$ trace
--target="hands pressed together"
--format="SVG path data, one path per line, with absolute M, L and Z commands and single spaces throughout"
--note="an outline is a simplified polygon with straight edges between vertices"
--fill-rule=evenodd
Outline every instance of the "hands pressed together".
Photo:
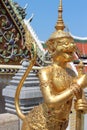
M 87 100 L 84 93 L 82 88 L 83 88 L 87 87 L 87 75 L 84 75 L 84 77 L 80 77 L 74 85 L 73 83 L 73 88 L 72 86 L 73 92 L 76 98 L 75 101 L 74 106 L 76 110 L 77 111 L 81 111 L 83 113 L 87 113 Z
M 79 100 L 75 100 L 74 106 L 75 106 L 76 111 L 80 111 L 85 114 L 86 112 L 87 114 L 87 100 L 83 99 L 77 99 Z

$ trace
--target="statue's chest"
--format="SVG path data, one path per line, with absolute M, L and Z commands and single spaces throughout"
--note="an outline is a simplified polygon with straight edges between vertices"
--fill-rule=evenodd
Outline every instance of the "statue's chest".
M 66 69 L 60 68 L 54 68 L 52 81 L 55 89 L 59 91 L 57 92 L 60 92 L 70 87 L 71 82 L 72 84 L 72 79 L 73 79 L 71 75 L 71 74 L 68 73 Z

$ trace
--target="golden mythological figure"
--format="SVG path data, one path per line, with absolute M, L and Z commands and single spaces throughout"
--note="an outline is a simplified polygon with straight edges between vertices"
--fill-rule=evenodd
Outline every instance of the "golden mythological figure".
M 76 46 L 73 39 L 69 34 L 68 32 L 64 32 L 64 28 L 65 28 L 62 18 L 62 0 L 60 0 L 59 13 L 59 17 L 56 26 L 55 25 L 56 30 L 52 35 L 48 41 L 46 43 L 48 47 L 49 52 L 51 53 L 52 59 L 52 64 L 46 67 L 42 68 L 39 72 L 40 86 L 44 100 L 44 102 L 38 106 L 34 107 L 26 116 L 22 114 L 19 105 L 19 96 L 21 87 L 26 77 L 30 71 L 35 61 L 36 55 L 28 68 L 20 82 L 16 93 L 15 100 L 16 109 L 19 116 L 23 121 L 22 130 L 66 130 L 69 120 L 69 115 L 71 111 L 72 101 L 74 97 L 76 98 L 75 107 L 76 111 L 80 111 L 84 113 L 86 113 L 87 111 L 87 102 L 85 98 L 82 98 L 83 92 L 83 87 L 84 89 L 87 85 L 87 75 L 85 74 L 81 74 L 83 75 L 76 76 L 75 72 L 70 68 L 66 65 L 70 62 L 73 61 L 73 55 L 75 52 Z

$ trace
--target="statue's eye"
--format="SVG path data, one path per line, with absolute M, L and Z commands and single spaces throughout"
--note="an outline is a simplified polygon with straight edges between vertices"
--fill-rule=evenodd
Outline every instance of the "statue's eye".
M 74 45 L 74 43 L 72 41 L 70 44 Z
M 64 44 L 68 45 L 70 43 L 67 42 Z

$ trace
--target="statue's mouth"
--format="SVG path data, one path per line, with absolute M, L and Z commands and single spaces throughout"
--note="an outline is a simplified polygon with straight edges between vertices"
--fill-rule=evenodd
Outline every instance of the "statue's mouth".
M 73 52 L 67 52 L 68 55 L 73 55 Z
M 72 61 L 73 59 L 73 52 L 66 52 L 64 53 L 65 61 Z

